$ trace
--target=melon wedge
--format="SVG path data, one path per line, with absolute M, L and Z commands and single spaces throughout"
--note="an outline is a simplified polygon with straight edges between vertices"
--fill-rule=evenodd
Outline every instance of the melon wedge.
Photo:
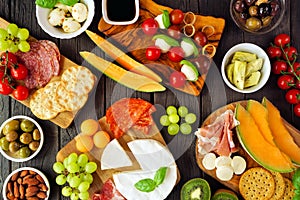
M 283 173 L 288 172 L 292 172 L 294 169 L 292 162 L 285 156 L 281 152 L 278 148 L 272 145 L 268 142 L 264 138 L 254 120 L 250 114 L 246 109 L 239 104 L 237 104 L 235 112 L 235 118 L 241 123 L 236 128 L 238 137 L 240 142 L 249 155 L 259 164 L 269 170 Z
M 283 122 L 279 111 L 267 98 L 263 98 L 263 100 L 262 104 L 267 108 L 268 112 L 268 119 L 269 125 L 273 135 L 275 144 L 279 147 L 278 148 L 288 156 L 289 156 L 292 161 L 293 162 L 298 165 L 300 165 L 300 147 L 295 143 L 293 138 L 288 131 Z

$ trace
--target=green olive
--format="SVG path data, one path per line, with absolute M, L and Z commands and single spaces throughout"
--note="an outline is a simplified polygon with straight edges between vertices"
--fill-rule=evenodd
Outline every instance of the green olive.
M 34 140 L 40 140 L 40 133 L 38 129 L 34 129 L 32 135 Z
M 264 27 L 269 25 L 270 24 L 272 20 L 272 16 L 269 16 L 262 18 L 262 22 Z
M 20 142 L 24 144 L 29 144 L 32 140 L 32 135 L 29 133 L 23 133 L 20 137 Z
M 260 21 L 259 19 L 255 17 L 251 17 L 247 19 L 246 22 L 246 26 L 249 30 L 256 31 L 260 29 L 261 29 L 262 25 L 261 19 Z
M 35 151 L 37 150 L 40 144 L 38 141 L 32 141 L 29 145 L 30 150 Z
M 15 131 L 11 131 L 7 133 L 6 138 L 7 141 L 12 142 L 18 139 L 19 136 L 17 132 Z
M 26 119 L 22 121 L 20 125 L 21 130 L 25 132 L 32 132 L 35 126 L 34 123 Z
M 249 7 L 248 13 L 249 11 L 250 16 L 257 16 L 258 14 L 258 7 L 256 6 L 253 6 Z
M 24 147 L 23 147 L 20 149 L 19 149 L 18 153 L 19 157 L 24 158 L 29 157 L 31 153 L 30 149 L 26 146 Z
M 2 131 L 5 136 L 8 132 L 12 131 L 16 131 L 20 129 L 19 128 L 20 122 L 17 120 L 12 120 L 10 121 L 4 126 Z
M 13 153 L 17 152 L 19 149 L 20 148 L 20 144 L 18 142 L 14 141 L 10 143 L 9 144 L 9 151 Z
M 1 148 L 5 151 L 8 151 L 9 149 L 9 144 L 10 144 L 6 139 L 6 137 L 2 137 L 0 140 L 0 144 Z

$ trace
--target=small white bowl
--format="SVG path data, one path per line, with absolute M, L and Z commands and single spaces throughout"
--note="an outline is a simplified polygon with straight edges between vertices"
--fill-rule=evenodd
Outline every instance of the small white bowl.
M 14 174 L 21 171 L 26 170 L 30 170 L 35 172 L 40 175 L 43 179 L 45 183 L 48 188 L 48 191 L 46 192 L 47 196 L 44 200 L 48 200 L 49 199 L 50 191 L 50 186 L 49 181 L 45 175 L 39 170 L 35 168 L 29 167 L 21 167 L 23 168 L 19 168 L 15 170 L 11 173 L 8 176 L 5 180 L 4 182 L 2 191 L 3 197 L 4 200 L 9 200 L 6 196 L 7 190 L 7 186 L 9 181 Z
M 12 120 L 17 119 L 26 119 L 34 123 L 38 130 L 39 130 L 40 134 L 40 144 L 37 150 L 32 154 L 28 157 L 24 158 L 18 158 L 14 157 L 10 154 L 5 151 L 0 147 L 0 152 L 5 158 L 14 162 L 25 162 L 30 160 L 36 156 L 39 153 L 42 148 L 44 141 L 44 136 L 43 131 L 39 124 L 33 118 L 26 116 L 22 115 L 18 115 L 10 118 L 3 122 L 1 126 L 0 127 L 0 133 L 2 133 L 2 129 L 4 128 L 5 124 Z
M 88 15 L 87 19 L 83 23 L 80 29 L 74 32 L 68 33 L 65 32 L 60 28 L 55 27 L 50 24 L 48 20 L 48 16 L 51 10 L 52 9 L 45 8 L 39 7 L 41 6 L 36 5 L 36 15 L 38 23 L 46 33 L 53 37 L 63 39 L 70 39 L 76 37 L 85 31 L 90 25 L 93 19 L 95 13 L 95 9 L 94 0 L 81 0 L 80 2 L 84 3 L 87 6 L 88 10 Z
M 252 93 L 257 91 L 263 87 L 265 85 L 269 78 L 271 71 L 271 66 L 269 58 L 265 51 L 260 47 L 254 44 L 250 43 L 242 43 L 234 46 L 226 53 L 223 59 L 221 67 L 221 71 L 222 77 L 224 81 L 227 85 L 229 87 L 235 91 L 242 93 Z M 233 55 L 233 54 L 238 51 L 242 51 L 256 54 L 258 58 L 262 58 L 263 60 L 263 66 L 261 70 L 261 76 L 258 84 L 254 86 L 247 88 L 243 89 L 243 90 L 239 89 L 231 83 L 228 79 L 226 75 L 225 68 L 231 60 Z

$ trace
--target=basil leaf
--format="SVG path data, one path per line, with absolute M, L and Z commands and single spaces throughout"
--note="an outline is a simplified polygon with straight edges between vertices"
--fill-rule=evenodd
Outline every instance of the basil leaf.
M 134 184 L 135 188 L 139 190 L 140 191 L 145 192 L 149 192 L 153 191 L 156 187 L 156 182 L 153 180 L 149 178 L 145 178 L 147 179 L 143 179 Z
M 59 0 L 59 2 L 65 5 L 72 6 L 77 3 L 78 3 L 79 0 Z
M 163 34 L 158 34 L 154 36 L 153 37 L 152 39 L 154 40 L 158 38 L 162 39 L 168 44 L 171 46 L 180 46 L 179 42 L 171 37 L 168 36 Z
M 166 175 L 167 169 L 167 167 L 162 167 L 158 169 L 155 174 L 154 179 L 154 180 L 156 184 L 156 186 L 161 185 L 164 180 Z
M 35 3 L 37 5 L 44 8 L 50 8 L 50 9 L 54 7 L 56 5 L 57 1 L 58 0 L 36 0 Z
M 168 28 L 171 24 L 169 16 L 169 12 L 167 10 L 163 10 L 163 13 L 162 20 L 165 27 L 166 28 Z

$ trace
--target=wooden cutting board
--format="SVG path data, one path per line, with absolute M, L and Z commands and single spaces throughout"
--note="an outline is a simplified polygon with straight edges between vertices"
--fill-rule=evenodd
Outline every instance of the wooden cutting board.
M 49 121 L 51 121 L 62 128 L 67 128 L 72 122 L 77 112 L 70 112 L 66 111 L 59 114 L 54 118 Z M 60 75 L 61 75 L 64 70 L 71 66 L 78 65 L 62 55 L 61 56 L 60 64 L 61 70 Z M 0 19 L 0 27 L 2 28 L 6 28 L 9 23 L 5 20 L 1 18 Z M 21 103 L 28 107 L 29 107 L 30 97 L 29 95 L 28 99 L 27 99 L 23 101 L 18 101 Z M 60 78 L 60 76 L 57 77 L 53 77 L 52 80 L 59 80 Z M 35 39 L 31 37 L 30 39 L 36 40 Z M 31 95 L 33 92 L 35 91 L 31 91 Z
M 127 171 L 136 170 L 140 169 L 138 164 L 133 155 L 129 153 L 129 156 L 133 162 L 133 166 L 120 168 L 119 169 L 103 170 L 100 169 L 101 164 L 100 161 L 102 153 L 104 149 L 101 149 L 94 147 L 90 152 L 86 153 L 89 157 L 89 161 L 93 161 L 96 162 L 98 167 L 96 171 L 93 175 L 94 180 L 89 189 L 90 199 L 93 195 L 93 194 L 101 189 L 102 185 L 107 179 L 111 178 L 114 173 L 122 171 Z M 130 130 L 120 138 L 118 140 L 119 142 L 126 152 L 130 152 L 129 147 L 128 149 L 127 143 L 135 139 L 139 139 L 143 138 L 152 139 L 156 140 L 166 146 L 166 144 L 163 138 L 156 125 L 153 125 L 150 130 L 148 135 L 136 131 Z M 78 154 L 82 154 L 76 148 L 76 137 L 71 141 L 57 153 L 56 160 L 62 162 L 69 154 L 74 152 Z M 99 121 L 100 126 L 101 130 L 108 132 L 113 139 L 113 134 L 110 130 L 109 126 L 106 122 L 106 117 L 102 117 Z M 178 169 L 177 172 L 177 179 L 176 183 L 178 183 L 180 179 L 180 174 Z
M 112 25 L 108 24 L 101 18 L 98 25 L 98 29 L 106 35 L 111 37 L 111 39 L 117 42 L 128 50 L 133 57 L 140 62 L 146 65 L 161 76 L 165 85 L 170 86 L 168 82 L 169 77 L 172 72 L 180 69 L 180 65 L 181 64 L 169 61 L 166 55 L 161 56 L 159 60 L 155 62 L 151 62 L 146 59 L 145 54 L 145 50 L 148 46 L 153 45 L 152 36 L 146 36 L 140 28 L 143 21 L 148 18 L 152 18 L 162 13 L 162 10 L 172 11 L 172 8 L 156 4 L 156 3 L 151 0 L 140 0 L 140 10 L 139 17 L 137 22 L 133 24 L 125 26 L 123 25 Z M 223 32 L 225 25 L 225 20 L 222 18 L 217 18 L 209 16 L 196 15 L 196 21 L 194 24 L 195 30 L 200 30 L 206 25 L 212 25 L 215 29 L 215 34 L 208 38 L 210 43 L 214 45 L 217 48 Z M 208 71 L 203 73 L 196 82 L 187 82 L 184 87 L 180 88 L 175 88 L 186 93 L 198 96 L 202 90 L 206 76 Z
M 241 176 L 235 175 L 234 176 L 230 181 L 223 181 L 219 180 L 216 176 L 216 170 L 206 170 L 202 164 L 202 158 L 200 154 L 198 152 L 198 140 L 196 140 L 196 159 L 197 163 L 201 170 L 231 189 L 236 192 L 239 193 L 239 180 Z M 238 101 L 240 102 L 236 102 L 232 103 L 220 108 L 208 116 L 206 120 L 203 122 L 202 127 L 203 127 L 214 122 L 216 118 L 226 111 L 226 110 L 230 110 L 234 111 L 237 104 L 241 104 L 242 106 L 246 107 L 247 103 L 247 101 Z M 237 141 L 236 144 L 238 144 L 238 150 L 237 154 L 245 158 L 247 163 L 247 169 L 258 166 L 261 166 L 253 160 L 241 146 L 238 142 L 238 139 L 236 138 L 235 131 L 234 133 L 235 141 Z M 300 131 L 295 128 L 283 119 L 285 125 L 299 147 L 300 145 Z M 290 172 L 292 173 L 284 173 L 282 174 L 283 176 L 291 179 L 294 172 Z

